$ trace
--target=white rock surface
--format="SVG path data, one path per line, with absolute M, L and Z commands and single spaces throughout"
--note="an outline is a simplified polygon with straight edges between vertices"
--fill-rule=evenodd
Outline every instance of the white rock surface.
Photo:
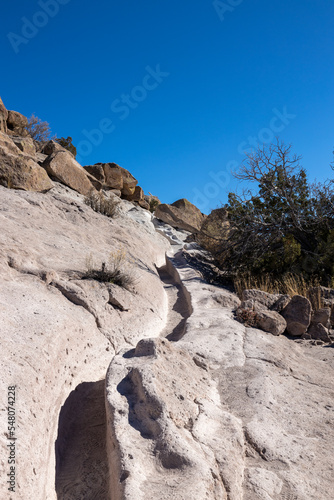
M 0 296 L 2 408 L 6 408 L 6 386 L 17 384 L 17 490 L 13 499 L 188 500 L 329 500 L 333 499 L 334 441 L 334 349 L 246 328 L 235 320 L 234 312 L 241 302 L 235 295 L 222 288 L 207 284 L 182 255 L 182 237 L 171 247 L 172 234 L 166 227 L 161 234 L 155 231 L 151 215 L 123 201 L 119 216 L 111 220 L 94 212 L 82 202 L 82 196 L 57 184 L 49 193 L 44 194 L 0 189 Z M 109 253 L 122 247 L 126 248 L 138 278 L 133 290 L 127 291 L 116 286 L 80 279 L 89 255 L 100 265 Z M 4 428 L 1 434 L 1 466 L 6 473 L 8 451 Z

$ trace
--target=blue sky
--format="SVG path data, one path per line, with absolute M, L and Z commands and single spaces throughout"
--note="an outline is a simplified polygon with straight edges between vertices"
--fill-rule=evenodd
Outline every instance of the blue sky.
M 184 196 L 207 212 L 227 201 L 227 192 L 235 190 L 238 186 L 229 171 L 244 159 L 243 151 L 259 141 L 267 143 L 276 135 L 293 145 L 294 151 L 303 156 L 302 164 L 307 170 L 310 180 L 322 181 L 334 175 L 329 165 L 333 158 L 334 138 L 333 122 L 334 102 L 334 3 L 329 0 L 259 0 L 183 1 L 131 0 L 33 0 L 29 2 L 18 0 L 2 7 L 0 52 L 2 71 L 0 94 L 6 106 L 29 116 L 33 113 L 50 124 L 54 134 L 72 137 L 83 165 L 99 162 L 116 162 L 133 173 L 146 193 L 151 192 L 168 204 Z

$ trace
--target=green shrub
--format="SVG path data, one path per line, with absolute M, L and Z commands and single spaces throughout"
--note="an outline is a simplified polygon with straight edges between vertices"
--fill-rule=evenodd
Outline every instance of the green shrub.
M 77 152 L 76 148 L 72 143 L 72 139 L 71 137 L 67 137 L 67 138 L 62 137 L 60 138 L 56 138 L 55 141 L 63 147 L 73 154 L 74 158 L 76 157 Z

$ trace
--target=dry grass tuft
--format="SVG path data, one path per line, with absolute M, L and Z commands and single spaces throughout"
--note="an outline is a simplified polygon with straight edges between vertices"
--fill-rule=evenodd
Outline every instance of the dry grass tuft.
M 281 279 L 275 279 L 269 274 L 265 274 L 261 276 L 255 276 L 248 273 L 237 276 L 234 281 L 234 287 L 241 300 L 243 291 L 247 289 L 257 289 L 268 293 L 277 294 L 285 294 L 291 297 L 295 295 L 301 295 L 308 298 L 312 304 L 312 308 L 316 310 L 323 307 L 323 300 L 321 294 L 321 289 L 320 282 L 318 277 L 314 277 L 310 279 L 306 280 L 303 276 L 290 273 L 285 274 Z
M 95 211 L 102 214 L 112 218 L 117 214 L 117 211 L 120 201 L 114 198 L 110 198 L 104 195 L 101 191 L 99 192 L 92 190 L 84 199 L 85 203 L 89 206 Z
M 136 283 L 137 279 L 131 266 L 128 260 L 124 248 L 110 253 L 107 262 L 102 262 L 100 266 L 97 266 L 91 253 L 86 259 L 87 272 L 82 276 L 82 279 L 92 279 L 100 282 L 111 283 L 129 289 Z

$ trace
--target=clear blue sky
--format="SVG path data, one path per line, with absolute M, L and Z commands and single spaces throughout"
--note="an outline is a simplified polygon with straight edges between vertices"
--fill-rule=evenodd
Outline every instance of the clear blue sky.
M 51 0 L 29 1 L 18 0 L 4 5 L 1 10 L 1 96 L 6 106 L 29 116 L 33 113 L 50 123 L 53 132 L 59 136 L 72 136 L 82 163 L 115 162 L 131 171 L 145 191 L 158 195 L 163 202 L 170 203 L 184 196 L 195 203 L 205 212 L 226 201 L 228 191 L 236 190 L 236 182 L 229 174 L 230 167 L 243 160 L 242 150 L 255 140 L 268 141 L 275 135 L 292 144 L 296 153 L 301 154 L 310 179 L 321 181 L 334 175 L 330 167 L 334 142 L 333 118 L 334 112 L 334 3 L 330 0 L 206 0 L 141 0 Z

